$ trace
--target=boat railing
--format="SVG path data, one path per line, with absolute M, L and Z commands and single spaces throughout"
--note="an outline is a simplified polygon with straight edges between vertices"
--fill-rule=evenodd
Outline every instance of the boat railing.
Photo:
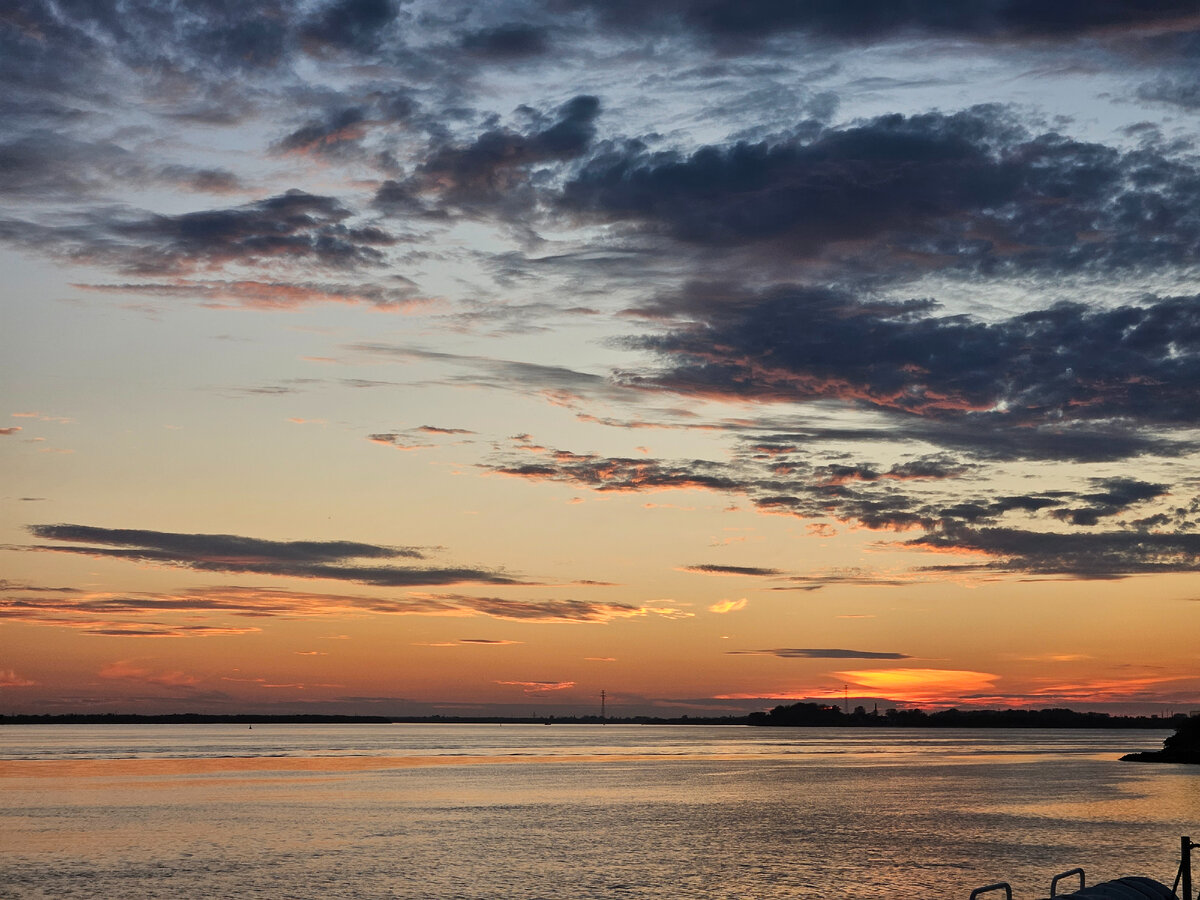
M 1181 842 L 1180 865 L 1172 889 L 1178 896 L 1182 896 L 1186 900 L 1192 900 L 1191 850 L 1198 848 L 1200 844 L 1192 841 L 1189 836 L 1181 836 Z M 1182 885 L 1182 895 L 1178 894 Z
M 996 890 L 1004 890 L 1007 900 L 1012 900 L 1012 890 L 1010 885 L 1005 882 L 998 882 L 987 886 L 975 889 L 970 896 L 970 900 L 975 900 L 979 895 Z
M 1193 881 L 1191 861 L 1191 852 L 1200 847 L 1200 843 L 1193 842 L 1187 835 L 1180 838 L 1180 861 L 1174 884 L 1168 893 L 1165 885 L 1152 879 L 1140 877 L 1123 878 L 1102 884 L 1089 890 L 1086 886 L 1085 870 L 1077 867 L 1063 872 L 1053 877 L 1050 886 L 1050 899 L 1059 896 L 1057 892 L 1060 881 L 1078 875 L 1079 883 L 1078 892 L 1063 896 L 1063 900 L 1073 897 L 1124 897 L 1173 896 L 1179 900 L 1200 900 L 1200 895 L 1193 894 Z M 998 882 L 972 890 L 969 900 L 974 900 L 984 894 L 1003 890 L 1007 900 L 1013 900 L 1012 887 L 1006 882 Z
M 1057 887 L 1059 882 L 1064 879 L 1072 876 L 1077 875 L 1079 879 L 1079 889 L 1083 890 L 1086 886 L 1084 869 L 1077 867 L 1061 873 L 1053 877 L 1050 888 L 1050 897 L 1053 898 L 1057 896 Z

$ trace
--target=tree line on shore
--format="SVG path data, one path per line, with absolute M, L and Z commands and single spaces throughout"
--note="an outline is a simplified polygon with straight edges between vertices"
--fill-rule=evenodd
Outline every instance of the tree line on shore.
M 952 709 L 931 712 L 915 709 L 867 710 L 860 705 L 850 713 L 835 705 L 801 702 L 743 716 L 680 716 L 676 717 L 624 716 L 540 716 L 518 717 L 490 716 L 371 716 L 304 714 L 209 714 L 187 713 L 154 715 L 105 713 L 0 715 L 0 725 L 61 724 L 377 724 L 593 724 L 730 725 L 798 727 L 911 727 L 1014 728 L 1177 728 L 1189 718 L 1183 713 L 1172 716 L 1126 716 L 1097 712 L 1079 712 L 1065 708 L 1045 709 L 966 710 Z

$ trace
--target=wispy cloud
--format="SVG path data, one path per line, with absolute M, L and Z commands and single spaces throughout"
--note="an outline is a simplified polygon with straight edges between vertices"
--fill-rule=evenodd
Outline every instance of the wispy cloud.
M 496 681 L 495 683 L 500 685 L 521 687 L 528 694 L 535 694 L 563 690 L 574 687 L 576 683 L 572 681 L 554 682 L 530 681 Z
M 884 652 L 838 649 L 775 648 L 760 650 L 741 650 L 725 651 L 729 655 L 742 655 L 771 656 L 787 659 L 884 659 L 893 660 L 914 658 L 906 654 L 894 652 Z
M 340 580 L 387 587 L 466 583 L 517 584 L 528 583 L 497 570 L 461 567 L 409 567 L 351 564 L 354 559 L 425 558 L 425 554 L 417 548 L 376 545 L 347 541 L 273 541 L 232 535 L 189 534 L 62 524 L 29 526 L 36 538 L 90 544 L 82 547 L 71 544 L 33 544 L 23 549 L 42 552 L 68 553 L 131 560 L 211 572 L 252 573 L 296 578 Z
M 239 616 L 261 622 L 274 618 L 305 619 L 371 615 L 480 616 L 513 621 L 599 624 L 616 620 L 647 617 L 675 618 L 686 614 L 673 607 L 656 604 L 645 605 L 565 599 L 508 598 L 437 593 L 411 592 L 399 597 L 376 597 L 296 591 L 279 588 L 232 586 L 199 587 L 173 593 L 91 593 L 80 591 L 54 592 L 10 584 L 0 598 L 0 620 L 78 629 L 90 634 L 114 636 L 179 637 L 246 634 L 260 631 L 262 625 L 196 624 L 195 617 Z M 163 621 L 164 617 L 182 617 L 185 621 Z

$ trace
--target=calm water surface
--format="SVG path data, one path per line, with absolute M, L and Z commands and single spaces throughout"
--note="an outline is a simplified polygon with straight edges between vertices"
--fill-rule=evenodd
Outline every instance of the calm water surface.
M 251 730 L 234 726 L 135 726 L 5 726 L 0 735 L 0 897 L 25 898 L 515 898 L 759 898 L 910 898 L 966 900 L 971 888 L 1000 879 L 1012 882 L 1017 899 L 1045 897 L 1052 874 L 1083 864 L 1091 882 L 1133 873 L 1173 880 L 1179 834 L 1200 835 L 1200 769 L 1119 763 L 1124 751 L 1158 748 L 1168 731 L 797 729 L 631 726 L 261 725 Z

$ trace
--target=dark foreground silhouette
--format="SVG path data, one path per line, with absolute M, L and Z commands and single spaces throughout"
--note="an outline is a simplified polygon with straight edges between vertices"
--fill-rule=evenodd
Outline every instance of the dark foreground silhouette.
M 1200 715 L 1185 719 L 1178 727 L 1175 733 L 1164 740 L 1162 750 L 1158 751 L 1132 753 L 1122 757 L 1122 761 L 1200 764 Z

